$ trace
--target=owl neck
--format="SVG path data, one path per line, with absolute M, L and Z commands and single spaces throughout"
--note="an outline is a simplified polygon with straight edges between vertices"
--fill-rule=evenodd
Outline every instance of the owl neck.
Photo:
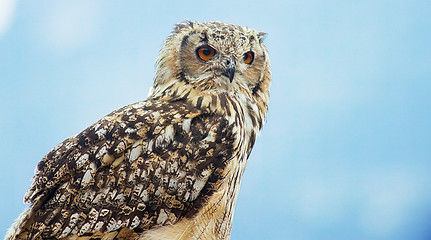
M 255 95 L 244 89 L 237 91 L 229 91 L 217 89 L 206 89 L 204 90 L 196 88 L 187 83 L 176 80 L 171 82 L 167 82 L 163 84 L 153 86 L 149 94 L 149 98 L 157 98 L 161 99 L 165 98 L 168 100 L 177 99 L 186 101 L 195 107 L 206 112 L 218 114 L 230 118 L 233 120 L 239 115 L 245 117 L 244 121 L 251 126 L 246 126 L 256 130 L 256 132 L 260 130 L 264 123 L 264 119 L 267 112 L 267 98 L 268 93 L 257 93 L 260 95 Z M 265 98 L 259 98 L 263 96 Z

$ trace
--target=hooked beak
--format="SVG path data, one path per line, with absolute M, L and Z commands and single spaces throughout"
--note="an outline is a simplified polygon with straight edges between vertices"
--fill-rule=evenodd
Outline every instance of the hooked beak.
M 222 74 L 223 75 L 229 78 L 230 82 L 231 83 L 232 83 L 236 69 L 235 68 L 236 61 L 232 58 L 225 60 L 225 65 L 223 69 Z

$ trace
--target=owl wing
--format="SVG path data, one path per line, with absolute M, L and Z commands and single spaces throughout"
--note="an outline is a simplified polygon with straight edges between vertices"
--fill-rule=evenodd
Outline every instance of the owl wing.
M 197 109 L 179 98 L 171 101 L 153 99 L 127 106 L 108 115 L 79 134 L 64 141 L 47 154 L 37 166 L 33 183 L 25 197 L 25 201 L 32 203 L 31 209 L 22 224 L 20 234 L 25 238 L 45 238 L 79 236 L 95 236 L 117 231 L 133 229 L 132 233 L 141 232 L 157 225 L 173 224 L 180 219 L 197 211 L 207 198 L 218 186 L 223 168 L 232 157 L 235 150 L 234 143 L 233 127 L 223 116 L 219 116 Z

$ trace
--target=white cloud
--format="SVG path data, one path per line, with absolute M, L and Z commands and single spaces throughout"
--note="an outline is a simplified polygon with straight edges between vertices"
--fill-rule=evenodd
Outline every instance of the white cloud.
M 102 16 L 101 1 L 92 1 L 79 0 L 75 1 L 53 1 L 51 8 L 47 11 L 47 17 L 43 16 L 43 19 L 40 31 L 43 33 L 43 41 L 51 48 L 63 50 L 75 49 L 83 46 L 89 43 L 97 37 L 101 29 Z
M 0 38 L 4 35 L 11 23 L 15 10 L 16 1 L 14 0 L 0 0 Z

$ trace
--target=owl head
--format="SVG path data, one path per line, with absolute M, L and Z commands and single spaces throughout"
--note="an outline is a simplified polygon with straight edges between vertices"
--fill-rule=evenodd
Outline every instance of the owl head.
M 167 38 L 156 63 L 156 74 L 154 84 L 148 96 L 165 96 L 180 95 L 189 89 L 194 89 L 207 94 L 215 92 L 227 92 L 231 94 L 243 93 L 250 97 L 259 95 L 259 91 L 264 92 L 268 91 L 270 79 L 270 70 L 268 53 L 263 43 L 264 33 L 249 28 L 221 22 L 207 22 L 201 23 L 188 21 L 176 25 L 172 34 Z

